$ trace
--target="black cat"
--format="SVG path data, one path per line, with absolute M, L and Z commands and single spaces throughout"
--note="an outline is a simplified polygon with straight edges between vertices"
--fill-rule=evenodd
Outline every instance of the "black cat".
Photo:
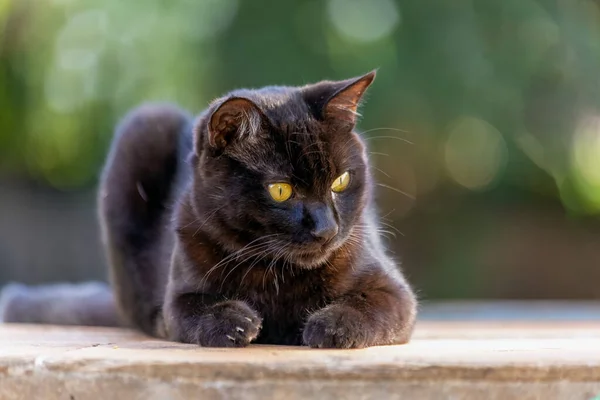
M 65 314 L 85 316 L 80 323 L 113 325 L 117 309 L 123 322 L 154 336 L 205 346 L 246 346 L 249 342 L 347 348 L 408 342 L 416 318 L 416 301 L 412 290 L 393 261 L 386 254 L 378 234 L 376 214 L 372 200 L 372 184 L 365 144 L 354 130 L 359 102 L 376 75 L 372 73 L 344 81 L 326 81 L 302 87 L 267 87 L 257 90 L 236 90 L 212 103 L 195 121 L 179 109 L 168 106 L 143 106 L 133 111 L 119 127 L 104 171 L 99 194 L 100 221 L 110 265 L 116 308 L 109 296 L 94 292 L 86 304 L 85 295 L 73 298 L 73 289 L 58 289 L 41 301 L 37 291 L 13 288 L 4 294 L 4 320 L 63 323 L 68 318 L 43 313 L 47 304 L 62 300 Z M 91 307 L 104 307 L 104 312 L 84 310 Z M 67 298 L 82 300 L 67 305 Z

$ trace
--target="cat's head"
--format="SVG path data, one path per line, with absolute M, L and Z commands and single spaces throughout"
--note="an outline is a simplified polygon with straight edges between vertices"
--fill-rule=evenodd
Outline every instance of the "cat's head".
M 351 231 L 360 231 L 361 215 L 370 197 L 370 182 L 365 145 L 353 130 L 358 116 L 357 109 L 366 90 L 375 79 L 375 71 L 363 76 L 342 81 L 324 81 L 302 87 L 267 87 L 257 90 L 239 90 L 215 101 L 207 111 L 199 117 L 195 125 L 194 184 L 193 189 L 197 208 L 203 210 L 206 225 L 226 247 L 235 250 L 246 247 L 248 253 L 263 254 L 268 258 L 280 258 L 303 267 L 313 267 L 323 263 L 332 252 L 351 240 Z

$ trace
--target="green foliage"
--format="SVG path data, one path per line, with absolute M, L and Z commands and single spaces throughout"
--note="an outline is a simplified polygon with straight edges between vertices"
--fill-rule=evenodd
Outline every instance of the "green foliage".
M 0 172 L 34 179 L 60 189 L 75 189 L 94 185 L 111 137 L 113 126 L 130 107 L 145 101 L 173 101 L 197 113 L 213 98 L 236 87 L 275 84 L 302 84 L 326 78 L 341 79 L 379 68 L 379 75 L 368 98 L 362 124 L 374 152 L 377 166 L 385 172 L 384 183 L 423 198 L 445 182 L 476 192 L 500 187 L 508 193 L 522 190 L 559 197 L 566 207 L 576 213 L 600 213 L 600 86 L 600 6 L 596 1 L 514 0 L 491 1 L 347 0 L 269 2 L 229 0 L 170 1 L 70 0 L 26 1 L 0 0 Z M 414 142 L 414 146 L 382 137 L 395 137 Z

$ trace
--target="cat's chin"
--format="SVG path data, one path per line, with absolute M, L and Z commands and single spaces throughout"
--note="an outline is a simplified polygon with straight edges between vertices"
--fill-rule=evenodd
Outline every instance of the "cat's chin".
M 293 263 L 297 266 L 303 269 L 313 269 L 318 268 L 326 264 L 327 261 L 331 254 L 328 252 L 323 251 L 318 253 L 301 253 L 293 254 L 292 257 Z
M 288 256 L 293 263 L 300 268 L 305 269 L 313 269 L 321 267 L 327 264 L 327 262 L 333 254 L 341 245 L 331 245 L 333 246 L 324 247 L 312 250 L 307 250 L 303 249 L 297 250 L 289 250 Z

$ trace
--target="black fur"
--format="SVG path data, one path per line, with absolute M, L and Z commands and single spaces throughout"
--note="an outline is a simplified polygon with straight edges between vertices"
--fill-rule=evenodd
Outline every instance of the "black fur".
M 145 106 L 133 111 L 119 127 L 102 178 L 99 200 L 103 238 L 108 253 L 115 299 L 123 321 L 151 335 L 206 346 L 244 346 L 251 342 L 348 348 L 408 342 L 416 316 L 416 299 L 396 264 L 386 255 L 377 232 L 377 219 L 372 199 L 372 181 L 364 143 L 354 130 L 359 102 L 375 75 L 371 73 L 361 77 L 339 82 L 326 81 L 303 87 L 268 87 L 257 90 L 237 90 L 217 100 L 194 121 L 184 112 L 171 106 Z M 272 182 L 288 182 L 295 191 L 289 200 L 279 203 L 271 198 L 266 187 Z M 347 170 L 351 177 L 349 187 L 341 193 L 332 193 L 332 182 Z

